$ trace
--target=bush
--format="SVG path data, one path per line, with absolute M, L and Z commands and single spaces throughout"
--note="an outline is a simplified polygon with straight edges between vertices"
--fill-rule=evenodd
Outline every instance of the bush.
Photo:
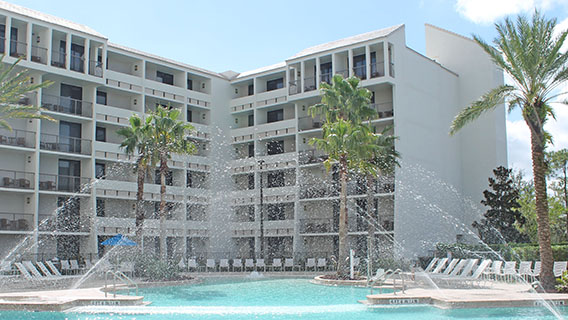
M 568 271 L 564 271 L 560 279 L 557 279 L 558 284 L 556 287 L 559 293 L 568 293 Z
M 454 258 L 479 258 L 496 260 L 501 259 L 508 261 L 516 260 L 517 261 L 540 261 L 539 248 L 537 244 L 493 244 L 489 245 L 479 244 L 475 245 L 469 244 L 450 244 L 438 243 L 436 246 L 436 257 L 446 256 L 447 252 L 451 252 Z M 552 246 L 553 254 L 554 261 L 568 261 L 568 244 L 557 244 Z
M 162 281 L 177 280 L 180 278 L 177 271 L 178 269 L 177 265 L 172 262 L 168 261 L 164 261 L 159 259 L 155 257 L 140 257 L 136 262 L 135 266 L 135 270 L 138 276 L 146 278 L 151 281 Z

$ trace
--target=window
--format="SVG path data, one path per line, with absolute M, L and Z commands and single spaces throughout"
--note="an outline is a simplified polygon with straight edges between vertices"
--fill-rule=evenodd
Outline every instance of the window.
M 104 163 L 96 163 L 95 166 L 95 175 L 97 179 L 105 179 L 106 169 L 106 167 Z
M 63 121 L 59 121 L 59 142 L 56 147 L 58 151 L 68 152 L 75 153 L 81 153 L 81 123 L 74 123 Z
M 251 190 L 255 188 L 255 179 L 254 174 L 249 174 L 248 177 L 248 189 Z
M 186 174 L 186 187 L 192 187 L 193 183 L 192 175 L 191 171 L 187 171 Z
M 97 126 L 96 129 L 96 141 L 105 142 L 106 142 L 106 128 Z
M 252 114 L 248 116 L 248 126 L 251 127 L 249 126 L 254 126 L 254 115 Z
M 276 171 L 278 172 L 269 172 L 267 176 L 267 188 L 282 187 L 284 187 L 285 183 L 284 182 L 284 172 L 280 171 Z
M 189 90 L 193 90 L 193 83 L 192 79 L 187 79 L 187 89 Z
M 107 93 L 102 91 L 97 91 L 96 96 L 96 103 L 102 105 L 107 105 Z
M 58 178 L 56 184 L 57 186 L 57 190 L 61 191 L 76 192 L 80 190 L 80 181 L 81 165 L 80 161 L 72 160 L 66 160 L 60 159 L 58 162 Z
M 267 220 L 284 220 L 286 219 L 285 212 L 285 205 L 283 204 L 271 204 L 267 205 Z
M 58 111 L 60 112 L 78 115 L 82 115 L 82 87 L 74 86 L 73 85 L 61 84 L 60 87 L 60 94 L 61 96 L 59 109 Z
M 254 144 L 249 144 L 248 147 L 248 157 L 254 157 Z
M 163 83 L 171 85 L 175 84 L 174 83 L 174 75 L 159 71 L 156 71 L 156 80 Z
M 359 78 L 364 79 L 366 78 L 366 62 L 365 55 L 364 54 L 353 57 L 353 72 L 355 76 Z
M 280 109 L 276 110 L 267 112 L 267 123 L 275 122 L 284 120 L 283 119 L 283 109 Z
M 104 217 L 105 215 L 105 200 L 103 199 L 97 199 L 96 202 L 96 216 L 100 217 Z
M 77 44 L 72 43 L 71 46 L 71 54 L 70 69 L 74 71 L 83 72 L 84 72 L 84 46 Z
M 248 93 L 249 97 L 250 95 L 254 95 L 254 86 L 253 84 L 249 84 L 248 87 Z
M 0 36 L 1 38 L 5 38 L 5 36 L 6 26 L 4 24 L 0 24 Z M 0 41 L 0 53 L 5 53 L 5 45 L 4 41 Z
M 267 143 L 267 153 L 268 155 L 272 155 L 284 153 L 284 141 L 282 140 L 278 141 L 272 141 Z
M 187 122 L 193 122 L 192 119 L 192 112 L 191 110 L 187 110 Z
M 267 82 L 267 91 L 270 91 L 283 88 L 284 86 L 283 82 L 283 78 L 280 78 L 268 81 Z

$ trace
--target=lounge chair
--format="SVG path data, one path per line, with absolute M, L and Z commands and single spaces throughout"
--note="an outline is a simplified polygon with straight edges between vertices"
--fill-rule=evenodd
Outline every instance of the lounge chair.
M 288 269 L 286 268 L 291 268 L 291 271 L 294 271 L 295 266 L 294 263 L 294 259 L 292 258 L 285 258 L 284 266 L 284 270 Z
M 11 275 L 12 273 L 12 262 L 10 261 L 3 261 L 0 265 L 0 274 L 3 275 Z
M 135 265 L 134 263 L 129 261 L 124 261 L 126 262 L 122 262 L 119 267 L 119 271 L 120 271 L 125 274 L 131 276 L 134 274 L 135 269 Z
M 256 267 L 257 269 L 262 267 L 264 272 L 265 270 L 266 272 L 266 265 L 264 261 L 264 259 L 257 259 L 256 262 Z
M 516 261 L 506 261 L 504 267 L 502 276 L 507 282 L 509 281 L 513 281 L 515 276 L 519 275 L 518 274 L 516 270 Z
M 314 271 L 316 271 L 316 262 L 315 258 L 308 258 L 306 262 L 305 269 L 306 272 L 308 269 L 309 268 L 313 268 Z
M 468 274 L 473 270 L 473 266 L 477 263 L 478 259 L 470 259 L 459 276 L 445 278 L 447 284 L 454 284 L 465 285 L 469 284 L 474 285 L 474 283 L 478 283 L 482 280 L 482 276 L 485 271 L 491 264 L 491 260 L 483 260 L 477 268 L 476 267 L 471 276 Z
M 503 261 L 499 260 L 495 260 L 497 261 L 493 261 L 493 262 L 488 270 L 486 270 L 485 275 L 488 278 L 496 280 L 502 276 L 502 271 Z
M 274 258 L 270 267 L 272 268 L 272 271 L 275 271 L 275 268 L 280 268 L 282 270 L 283 265 L 282 264 L 282 260 L 279 258 Z
M 353 266 L 355 270 L 358 270 L 359 269 L 360 261 L 361 259 L 358 257 L 357 257 L 353 259 Z
M 229 272 L 229 268 L 230 268 L 229 264 L 229 260 L 227 259 L 220 259 L 219 267 L 219 271 L 222 271 L 222 268 L 226 268 L 227 272 Z
M 84 269 L 80 267 L 77 260 L 69 260 L 70 265 L 71 269 L 71 271 L 75 274 L 77 274 L 82 273 L 82 272 Z
M 519 266 L 518 273 L 524 280 L 528 280 L 532 273 L 531 270 L 532 261 L 521 261 Z
M 424 272 L 428 273 L 432 271 L 437 262 L 438 262 L 439 258 L 435 257 L 434 257 L 427 266 L 424 270 Z
M 467 259 L 461 259 L 449 274 L 449 276 L 457 276 L 464 268 L 468 261 Z
M 206 272 L 209 272 L 209 269 L 212 268 L 214 272 L 215 270 L 216 272 L 216 264 L 215 259 L 207 259 L 206 262 Z
M 445 275 L 449 275 L 450 273 L 454 268 L 460 260 L 461 259 L 453 258 L 445 269 L 443 273 Z
M 71 266 L 68 260 L 62 260 L 60 261 L 61 267 L 61 271 L 67 275 L 71 273 Z
M 188 266 L 188 270 L 189 272 L 192 267 L 194 271 L 198 271 L 198 265 L 196 259 L 188 259 L 187 268 Z
M 243 272 L 243 266 L 242 259 L 233 259 L 232 265 L 233 273 L 235 270 L 235 268 L 239 268 L 241 272 L 242 270 Z
M 566 261 L 555 261 L 553 267 L 553 272 L 555 277 L 561 277 L 564 271 L 566 271 L 568 266 L 568 262 Z
M 531 277 L 533 281 L 538 277 L 540 276 L 541 268 L 541 263 L 540 261 L 536 261 L 533 269 L 531 275 Z
M 187 270 L 187 265 L 185 263 L 183 258 L 182 258 L 177 265 L 179 269 L 183 271 Z
M 26 279 L 31 280 L 35 280 L 35 277 L 33 277 L 23 264 L 19 262 L 14 263 L 14 264 L 21 275 L 23 275 Z
M 255 268 L 254 261 L 253 259 L 245 259 L 244 271 L 245 270 L 246 272 L 248 268 L 250 268 L 253 272 Z
M 463 270 L 460 274 L 461 277 L 468 277 L 477 263 L 478 261 L 478 259 L 470 259 L 466 265 L 465 265 Z
M 62 276 L 62 275 L 59 270 L 53 263 L 52 261 L 45 261 L 45 265 L 50 269 L 51 273 L 55 274 L 54 275 L 59 277 Z
M 36 262 L 36 264 L 39 268 L 42 273 L 47 277 L 54 278 L 60 277 L 62 276 L 57 276 L 50 271 L 49 269 L 43 262 L 39 261 L 40 262 Z
M 39 279 L 44 278 L 44 275 L 39 271 L 37 269 L 33 264 L 31 261 L 23 261 L 22 263 L 25 268 L 32 274 L 32 276 Z
M 322 267 L 324 272 L 327 268 L 326 258 L 325 260 L 325 258 L 318 258 L 317 262 L 317 266 L 316 267 L 318 271 Z
M 442 270 L 445 266 L 448 260 L 448 258 L 444 258 L 439 260 L 436 266 L 432 272 L 434 274 L 442 273 L 441 272 Z

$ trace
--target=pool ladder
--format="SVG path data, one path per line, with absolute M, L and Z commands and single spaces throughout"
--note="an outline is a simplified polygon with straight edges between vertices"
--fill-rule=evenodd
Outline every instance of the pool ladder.
M 402 274 L 402 270 L 400 269 L 394 270 L 390 269 L 385 272 L 377 277 L 370 278 L 367 282 L 367 286 L 370 287 L 370 293 L 373 294 L 373 286 L 378 284 L 379 288 L 379 293 L 382 293 L 382 287 L 388 279 L 392 279 L 393 283 L 394 294 L 396 295 L 396 280 L 395 276 L 398 275 L 398 279 L 402 282 L 400 287 L 403 294 L 405 293 L 405 283 L 404 278 Z
M 107 297 L 108 290 L 107 286 L 108 282 L 108 275 L 110 274 L 112 277 L 113 298 L 116 298 L 116 280 L 118 280 L 124 284 L 125 284 L 128 289 L 128 293 L 130 294 L 130 290 L 131 286 L 135 287 L 136 293 L 137 296 L 138 294 L 138 285 L 130 278 L 123 273 L 124 272 L 118 271 L 108 270 L 105 274 L 105 297 Z

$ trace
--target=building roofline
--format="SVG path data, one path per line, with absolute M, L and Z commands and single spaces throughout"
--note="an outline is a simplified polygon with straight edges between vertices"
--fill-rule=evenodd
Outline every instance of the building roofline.
M 407 46 L 406 47 L 407 49 L 419 56 L 425 59 L 430 62 L 435 64 L 446 71 L 458 77 L 459 77 L 459 74 L 449 69 L 441 64 L 435 60 L 425 55 L 424 55 L 417 51 Z
M 425 23 L 425 27 L 430 27 L 435 29 L 458 37 L 475 43 L 475 39 L 474 41 L 473 39 L 463 35 L 457 33 L 440 27 L 427 23 Z

